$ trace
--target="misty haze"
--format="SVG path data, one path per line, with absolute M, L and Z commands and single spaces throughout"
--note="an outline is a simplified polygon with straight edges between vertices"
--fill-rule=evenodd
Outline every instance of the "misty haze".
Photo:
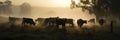
M 119 17 L 120 10 L 119 5 L 117 5 L 120 1 L 116 0 L 115 1 L 113 0 L 0 0 L 0 40 L 119 40 L 120 34 L 120 16 Z

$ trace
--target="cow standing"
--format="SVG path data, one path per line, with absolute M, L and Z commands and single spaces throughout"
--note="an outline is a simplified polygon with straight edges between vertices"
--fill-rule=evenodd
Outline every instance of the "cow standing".
M 69 26 L 74 26 L 73 19 L 61 18 L 60 18 L 56 20 L 56 24 L 59 25 L 66 26 L 66 24 L 69 24 Z
M 25 25 L 26 24 L 35 25 L 35 23 L 32 18 L 23 18 L 22 24 Z
M 51 18 L 46 18 L 44 22 L 49 25 L 55 25 L 57 20 L 60 19 L 58 17 L 55 17 Z
M 88 23 L 87 22 L 86 20 L 78 19 L 77 22 L 78 26 L 81 28 L 84 23 Z
M 58 19 L 57 18 L 56 23 L 58 27 L 60 25 L 65 26 L 66 20 L 67 19 L 62 18 L 64 19 Z
M 67 31 L 65 26 L 66 22 L 66 18 L 60 18 L 56 20 L 57 27 L 59 28 L 60 24 L 62 27 L 62 31 L 65 35 L 66 31 Z
M 71 19 L 66 19 L 66 20 L 65 24 L 69 24 L 69 26 L 74 26 L 74 22 L 73 21 L 75 20 Z

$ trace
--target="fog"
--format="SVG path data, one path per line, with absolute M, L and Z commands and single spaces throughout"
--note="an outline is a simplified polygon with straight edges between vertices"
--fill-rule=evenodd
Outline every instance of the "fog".
M 67 18 L 80 19 L 81 18 L 87 20 L 93 18 L 95 18 L 95 15 L 94 14 L 90 14 L 87 12 L 83 12 L 82 13 L 81 8 L 72 9 L 63 7 L 59 8 L 61 7 L 32 7 L 32 12 L 26 15 L 24 14 L 20 15 L 20 8 L 18 7 L 13 7 L 13 13 L 9 15 L 3 15 L 6 16 L 21 17 L 26 17 L 35 18 L 33 19 L 40 17 L 45 18 L 50 17 L 54 17 Z
M 20 13 L 20 7 L 18 6 L 13 6 L 12 9 L 13 13 L 9 14 L 11 15 L 1 14 L 1 16 L 7 17 L 11 16 L 12 17 L 16 17 L 21 18 L 25 17 L 29 18 L 33 18 L 34 20 L 38 18 L 45 18 L 54 17 L 67 18 L 71 18 L 75 20 L 75 21 L 74 21 L 76 25 L 76 21 L 76 20 L 82 18 L 80 19 L 88 20 L 94 18 L 96 18 L 94 14 L 89 14 L 87 11 L 85 12 L 82 11 L 81 8 L 70 9 L 69 7 L 32 7 L 32 12 L 27 14 L 26 12 L 26 14 Z M 1 20 L 5 22 L 5 21 L 9 21 L 7 20 Z

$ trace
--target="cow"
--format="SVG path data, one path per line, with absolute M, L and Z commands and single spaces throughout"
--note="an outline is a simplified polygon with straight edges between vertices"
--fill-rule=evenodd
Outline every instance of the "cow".
M 38 22 L 38 24 L 40 24 L 44 23 L 45 19 L 46 18 L 38 18 L 34 21 Z
M 9 17 L 9 23 L 14 24 L 19 20 L 22 18 L 13 17 Z
M 36 24 L 33 20 L 32 18 L 23 18 L 22 24 L 25 25 L 26 24 L 35 25 Z
M 65 26 L 66 20 L 65 18 L 60 18 L 56 20 L 57 27 L 59 25 Z
M 95 23 L 95 19 L 94 18 L 89 20 L 88 21 L 88 22 L 93 23 Z
M 62 29 L 65 33 L 66 29 L 65 25 L 66 23 L 66 18 L 60 18 L 56 20 L 56 25 L 59 29 L 60 24 L 62 27 Z
M 99 22 L 100 25 L 102 25 L 106 22 L 105 21 L 104 19 L 100 19 Z
M 56 21 L 60 18 L 56 17 L 49 17 L 51 18 L 46 18 L 44 22 L 44 23 L 48 24 L 47 23 L 50 25 L 52 25 L 56 24 Z
M 86 20 L 78 19 L 77 22 L 78 26 L 81 28 L 84 23 L 88 23 L 87 22 Z
M 61 25 L 63 29 L 66 25 L 67 24 L 71 25 L 69 26 L 74 26 L 73 19 L 61 18 L 60 18 L 56 20 L 56 24 L 57 26 Z
M 71 19 L 65 19 L 65 24 L 69 24 L 69 26 L 74 26 L 74 22 L 73 21 L 75 20 Z

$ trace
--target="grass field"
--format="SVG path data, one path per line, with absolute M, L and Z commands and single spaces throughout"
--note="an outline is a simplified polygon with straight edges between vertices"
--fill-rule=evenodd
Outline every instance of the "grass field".
M 0 40 L 120 40 L 120 30 L 119 32 L 120 28 L 119 30 L 120 27 L 114 27 L 114 31 L 111 33 L 109 30 L 109 26 L 100 27 L 94 26 L 96 27 L 86 28 L 82 28 L 68 27 L 65 29 L 68 31 L 61 30 L 63 29 L 55 30 L 55 27 L 54 29 L 55 26 L 49 26 L 45 28 L 42 28 L 38 27 L 40 28 L 36 27 L 24 27 L 24 28 L 21 26 L 16 25 L 18 26 L 11 26 L 8 24 L 1 24 L 0 27 Z

